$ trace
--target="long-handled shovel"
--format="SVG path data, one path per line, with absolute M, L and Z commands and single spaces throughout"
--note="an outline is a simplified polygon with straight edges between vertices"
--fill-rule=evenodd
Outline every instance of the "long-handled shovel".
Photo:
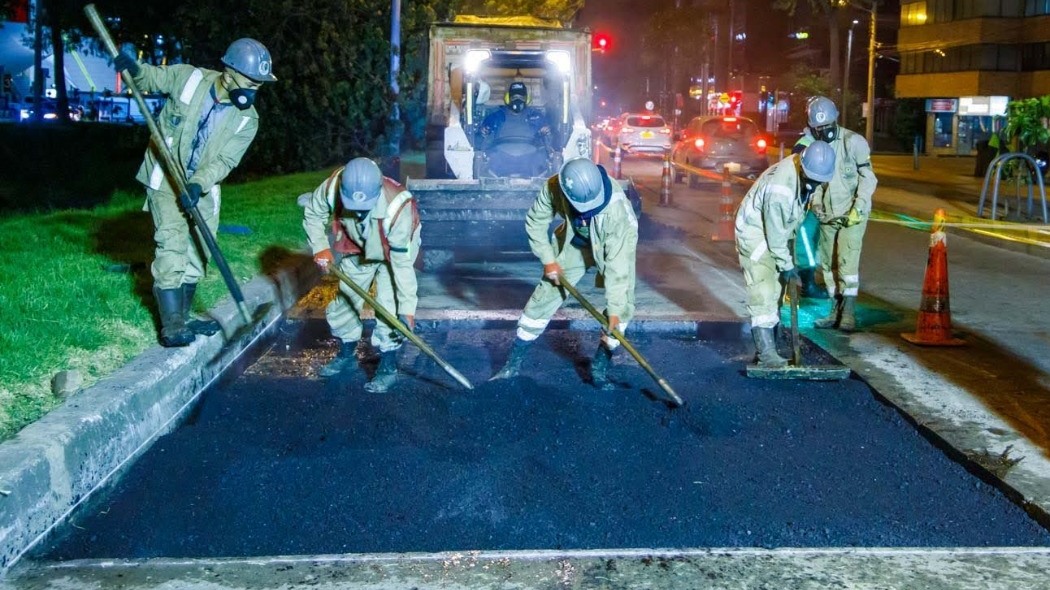
M 123 71 L 122 76 L 127 86 L 131 91 L 150 131 L 152 147 L 159 156 L 166 170 L 175 183 L 178 194 L 185 194 L 187 181 L 182 170 L 164 140 L 148 106 L 129 72 Z M 251 323 L 252 319 L 247 309 L 243 295 L 214 237 L 205 223 L 198 208 L 195 204 L 187 210 L 202 237 L 232 296 L 245 323 Z M 94 5 L 89 3 L 83 10 L 112 58 L 120 54 L 117 48 Z
M 758 365 L 749 365 L 746 370 L 747 377 L 774 379 L 823 380 L 829 381 L 847 379 L 850 374 L 850 368 L 839 365 L 804 365 L 801 351 L 801 343 L 798 320 L 798 284 L 792 280 L 787 286 L 787 295 L 790 300 L 790 308 L 792 351 L 792 363 L 781 368 L 762 367 Z
M 347 275 L 334 265 L 329 265 L 328 270 L 351 289 L 372 307 L 374 311 L 410 340 L 421 350 L 438 363 L 449 375 L 466 388 L 472 390 L 473 386 L 465 377 L 447 362 L 440 357 L 434 350 L 406 326 L 393 314 L 380 304 L 363 288 L 358 285 Z
M 563 275 L 559 275 L 560 286 L 570 293 L 600 324 L 610 334 L 617 339 L 628 352 L 652 377 L 657 383 L 672 399 L 676 406 L 682 406 L 684 402 L 674 391 L 664 378 L 657 374 L 651 366 L 618 329 L 610 329 L 608 321 L 603 314 L 599 311 L 573 286 L 569 282 Z

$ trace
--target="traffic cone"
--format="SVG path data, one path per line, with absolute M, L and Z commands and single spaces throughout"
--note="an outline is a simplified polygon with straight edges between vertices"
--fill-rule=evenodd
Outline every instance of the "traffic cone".
M 661 188 L 659 206 L 663 207 L 672 206 L 672 176 L 670 158 L 669 155 L 663 159 L 663 166 L 661 182 Z
M 601 151 L 603 147 L 600 137 L 595 137 L 594 141 L 593 150 L 593 162 L 596 164 L 601 164 Z
M 622 179 L 621 169 L 622 159 L 622 153 L 621 148 L 618 143 L 614 151 L 613 162 L 613 170 L 612 170 L 614 178 L 618 180 Z
M 715 230 L 712 235 L 712 241 L 733 241 L 735 238 L 734 221 L 735 213 L 735 203 L 731 192 L 732 186 L 731 174 L 727 165 L 723 169 L 722 192 L 721 190 L 719 219 L 716 223 Z
M 931 236 L 928 260 L 926 267 L 916 331 L 912 333 L 901 333 L 904 339 L 914 344 L 933 346 L 955 346 L 966 345 L 965 341 L 952 336 L 949 299 L 949 286 L 947 262 L 946 234 L 943 230 L 946 215 L 944 209 L 938 209 L 935 213 Z

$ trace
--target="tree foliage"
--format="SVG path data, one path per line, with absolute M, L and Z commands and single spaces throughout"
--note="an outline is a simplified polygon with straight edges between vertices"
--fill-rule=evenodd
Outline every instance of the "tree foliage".
M 1050 120 L 1050 95 L 1012 101 L 1007 104 L 1007 120 L 1004 135 L 1007 140 L 1012 142 L 1022 151 L 1050 143 L 1050 129 L 1048 129 L 1048 120 Z

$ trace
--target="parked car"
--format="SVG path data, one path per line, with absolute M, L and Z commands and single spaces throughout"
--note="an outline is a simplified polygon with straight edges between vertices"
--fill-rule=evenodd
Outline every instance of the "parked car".
M 613 146 L 619 145 L 624 156 L 630 155 L 647 154 L 664 156 L 672 147 L 671 129 L 661 115 L 649 113 L 625 113 L 620 116 L 615 124 L 616 139 Z
M 672 152 L 672 163 L 720 172 L 727 166 L 733 174 L 755 177 L 768 167 L 767 152 L 770 140 L 751 119 L 745 117 L 727 116 L 700 116 L 692 119 L 683 130 Z M 679 183 L 688 172 L 676 167 L 674 180 Z M 695 188 L 699 184 L 700 176 L 689 174 L 690 186 Z

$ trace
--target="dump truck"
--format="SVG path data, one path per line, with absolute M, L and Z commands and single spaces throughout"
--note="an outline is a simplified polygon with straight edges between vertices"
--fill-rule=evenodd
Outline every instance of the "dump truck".
M 409 178 L 406 184 L 418 201 L 424 229 L 423 267 L 440 267 L 459 260 L 480 259 L 491 260 L 505 254 L 529 252 L 523 225 L 526 214 L 546 178 L 557 173 L 563 162 L 577 157 L 592 158 L 594 145 L 589 125 L 591 105 L 591 32 L 564 28 L 557 23 L 532 17 L 485 17 L 459 16 L 452 22 L 434 23 L 430 29 L 426 125 L 426 179 Z M 506 107 L 510 86 L 516 82 L 528 87 L 530 117 L 542 121 L 543 132 L 533 137 L 495 138 L 484 125 L 488 116 Z M 506 160 L 507 156 L 541 164 L 528 170 L 498 169 L 490 165 L 496 155 Z M 637 209 L 637 192 L 630 188 Z

